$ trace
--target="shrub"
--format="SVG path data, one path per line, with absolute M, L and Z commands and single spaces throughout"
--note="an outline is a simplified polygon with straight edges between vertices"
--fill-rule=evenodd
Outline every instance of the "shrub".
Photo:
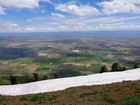
M 104 100 L 107 102 L 114 103 L 116 102 L 116 99 L 112 96 L 109 94 L 105 94 L 104 96 Z
M 30 100 L 33 101 L 39 101 L 40 102 L 45 98 L 44 95 L 37 94 L 39 95 L 33 95 Z
M 133 69 L 135 69 L 139 68 L 138 65 L 139 64 L 134 64 Z
M 47 80 L 48 78 L 48 76 L 46 74 L 44 77 L 43 75 L 43 80 Z
M 17 84 L 16 77 L 14 76 L 10 76 L 10 81 L 12 85 L 15 84 Z
M 122 72 L 123 71 L 127 70 L 126 67 L 123 66 L 122 68 Z
M 53 101 L 56 100 L 57 96 L 53 95 L 51 96 L 49 96 L 48 99 L 49 101 Z
M 22 101 L 29 101 L 31 99 L 27 96 L 23 96 L 19 99 Z
M 140 105 L 140 93 L 138 94 L 136 94 L 132 96 L 128 96 L 123 99 L 119 102 L 118 101 L 117 105 Z
M 35 81 L 38 81 L 39 77 L 39 75 L 40 74 L 36 73 L 31 74 L 33 75 Z
M 120 65 L 118 64 L 120 63 L 113 63 L 111 69 L 111 71 L 121 71 L 122 69 Z
M 100 73 L 107 72 L 107 67 L 105 65 L 101 67 Z
M 86 96 L 93 95 L 93 93 L 82 93 L 82 95 L 81 93 L 79 97 L 82 98 Z

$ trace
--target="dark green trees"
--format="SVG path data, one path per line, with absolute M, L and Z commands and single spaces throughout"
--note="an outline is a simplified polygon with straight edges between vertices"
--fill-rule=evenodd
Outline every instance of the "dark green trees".
M 128 69 L 125 66 L 121 66 L 119 63 L 113 63 L 111 67 L 111 71 L 124 71 Z M 108 68 L 105 65 L 101 67 L 101 69 L 100 69 L 100 73 L 107 72 L 108 71 Z M 137 67 L 136 64 L 135 67 Z M 109 71 L 110 71 L 110 70 Z
M 100 73 L 107 72 L 107 67 L 105 65 L 101 67 Z
M 122 68 L 119 63 L 113 63 L 112 68 L 111 66 L 111 71 L 122 71 Z
M 16 77 L 14 76 L 10 76 L 10 81 L 12 85 L 15 84 L 17 84 Z
M 134 64 L 133 69 L 135 69 L 139 68 L 138 65 L 139 64 Z
M 39 75 L 40 74 L 36 73 L 31 74 L 33 75 L 35 81 L 38 81 L 39 79 Z
M 47 80 L 48 78 L 48 76 L 46 74 L 44 77 L 43 75 L 43 80 Z
M 125 66 L 123 66 L 122 68 L 122 72 L 123 71 L 127 70 Z

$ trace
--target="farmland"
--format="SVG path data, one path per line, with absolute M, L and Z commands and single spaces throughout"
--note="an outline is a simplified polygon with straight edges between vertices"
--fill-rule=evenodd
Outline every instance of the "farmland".
M 85 75 L 96 73 L 99 73 L 102 65 L 106 65 L 109 71 L 110 71 L 112 63 L 117 62 L 129 69 L 136 63 L 140 65 L 140 38 L 138 34 L 133 37 L 130 35 L 126 35 L 129 33 L 125 32 L 120 36 L 118 32 L 117 36 L 110 32 L 106 32 L 105 36 L 103 32 L 94 33 L 96 32 L 90 33 L 69 33 L 40 33 L 36 34 L 32 33 L 23 35 L 17 34 L 10 34 L 6 35 L 4 34 L 0 35 L 0 85 L 10 84 L 9 77 L 12 75 L 18 77 L 18 83 L 23 83 L 27 82 L 32 75 L 32 73 L 39 73 L 39 80 L 45 79 L 46 75 L 48 79 L 55 78 L 70 77 L 74 76 Z

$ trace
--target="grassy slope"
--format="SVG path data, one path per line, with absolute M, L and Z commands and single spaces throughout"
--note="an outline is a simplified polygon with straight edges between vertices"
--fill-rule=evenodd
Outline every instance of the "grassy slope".
M 74 88 L 70 88 L 63 91 L 56 92 L 50 93 L 38 94 L 34 95 L 18 96 L 14 97 L 8 96 L 0 96 L 0 105 L 140 105 L 140 80 L 138 81 L 133 82 L 129 82 L 117 83 L 108 85 L 96 86 L 86 86 Z

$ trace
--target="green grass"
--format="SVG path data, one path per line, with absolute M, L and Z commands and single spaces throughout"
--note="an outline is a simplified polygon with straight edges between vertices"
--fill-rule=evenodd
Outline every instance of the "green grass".
M 44 74 L 45 73 L 46 74 L 48 72 L 50 65 L 46 64 L 40 64 L 36 71 L 36 72 L 40 74 Z
M 51 96 L 49 96 L 48 99 L 49 101 L 53 101 L 56 100 L 57 96 L 53 95 Z
M 30 99 L 30 97 L 28 96 L 22 96 L 20 99 L 20 101 L 29 101 Z
M 107 102 L 111 103 L 115 103 L 116 101 L 115 97 L 111 96 L 113 95 L 108 94 L 104 94 L 103 99 Z
M 30 99 L 30 101 L 39 101 L 40 102 L 44 100 L 45 98 L 46 97 L 42 94 L 37 94 L 39 95 L 33 95 Z
M 10 98 L 0 98 L 0 105 L 8 105 L 14 101 Z
M 96 100 L 100 98 L 100 95 L 101 97 L 103 93 L 98 90 L 93 90 L 93 91 L 80 94 L 79 98 L 83 98 L 87 96 L 92 96 L 94 100 L 95 98 Z
M 12 64 L 32 64 L 32 59 L 30 58 L 18 58 L 20 59 L 10 60 L 9 63 Z
M 136 93 L 138 94 L 135 94 L 131 96 L 127 96 L 123 98 L 120 102 L 116 103 L 116 105 L 140 105 L 140 93 Z
M 48 64 L 52 63 L 53 64 L 64 63 L 61 59 L 57 58 L 53 58 L 51 59 L 34 59 L 33 62 L 36 63 L 43 63 Z
M 37 95 L 27 96 L 21 96 L 19 100 L 20 101 L 29 101 L 38 102 L 40 105 L 45 99 L 45 95 L 43 94 L 35 94 Z
M 10 84 L 9 77 L 11 76 L 7 75 L 0 75 L 0 85 L 5 85 Z
M 65 59 L 61 59 L 61 62 L 67 63 L 74 62 L 74 59 L 72 58 L 63 58 Z
M 93 72 L 95 73 L 99 73 L 100 69 L 102 65 L 98 63 L 97 64 L 93 64 L 92 63 L 91 68 L 93 68 Z
M 80 97 L 81 98 L 85 98 L 83 97 L 94 95 L 94 93 L 90 92 L 92 93 L 87 92 L 89 93 L 84 93 L 80 94 L 79 98 Z
M 140 93 L 139 82 L 132 82 L 127 84 L 127 82 L 123 83 L 115 84 L 106 85 L 99 87 L 101 86 L 84 87 L 86 86 L 79 88 L 80 87 L 74 88 L 72 88 L 57 92 L 51 93 L 44 93 L 31 95 L 21 96 L 16 97 L 4 96 L 0 97 L 0 105 L 10 105 L 11 103 L 15 103 L 13 104 L 16 105 L 16 103 L 20 104 L 20 102 L 24 104 L 24 103 L 34 105 L 40 105 L 38 104 L 45 105 L 56 105 L 54 104 L 61 105 L 67 105 L 68 102 L 69 103 L 79 105 L 101 105 L 140 105 Z M 129 93 L 130 91 L 130 94 L 127 94 L 127 92 Z M 124 91 L 124 94 L 121 92 Z M 65 99 L 66 101 L 67 103 L 65 103 Z M 87 103 L 90 102 L 90 104 Z

